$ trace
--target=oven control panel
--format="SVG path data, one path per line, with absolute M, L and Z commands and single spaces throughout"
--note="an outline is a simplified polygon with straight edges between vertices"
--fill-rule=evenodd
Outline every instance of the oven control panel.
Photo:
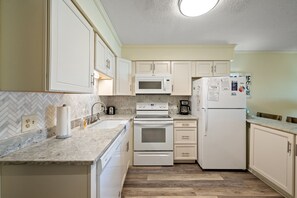
M 137 103 L 136 106 L 136 110 L 168 110 L 168 103 Z

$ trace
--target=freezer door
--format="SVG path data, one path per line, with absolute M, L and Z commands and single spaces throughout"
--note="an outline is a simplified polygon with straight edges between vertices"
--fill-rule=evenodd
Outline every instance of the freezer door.
M 246 108 L 246 92 L 245 94 L 246 81 L 245 77 L 215 77 L 211 78 L 208 78 L 207 82 L 205 83 L 204 84 L 203 89 L 206 89 L 206 92 L 201 92 L 207 96 L 204 96 L 205 99 L 203 107 L 206 108 Z
M 192 98 L 191 96 L 192 104 L 191 102 L 192 108 L 192 113 L 193 115 L 197 115 L 198 113 L 196 112 L 201 110 L 199 109 L 206 108 L 207 108 L 207 86 L 208 78 L 202 78 L 198 80 L 194 80 L 193 83 Z
M 199 125 L 198 140 L 198 162 L 203 169 L 246 169 L 246 118 L 245 109 L 209 109 L 204 112 L 201 120 L 202 124 L 201 129 Z

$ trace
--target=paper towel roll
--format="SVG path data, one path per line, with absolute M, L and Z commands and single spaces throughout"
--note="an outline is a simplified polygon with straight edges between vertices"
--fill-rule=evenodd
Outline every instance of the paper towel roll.
M 56 134 L 58 139 L 62 139 L 67 138 L 71 136 L 71 115 L 70 113 L 71 109 L 68 105 L 67 107 L 64 103 L 64 105 L 60 107 L 57 107 L 57 121 Z

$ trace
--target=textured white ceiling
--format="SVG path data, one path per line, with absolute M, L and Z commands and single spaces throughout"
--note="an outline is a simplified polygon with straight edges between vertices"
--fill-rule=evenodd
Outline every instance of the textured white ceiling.
M 123 44 L 148 45 L 188 45 L 211 44 L 237 44 L 236 50 L 297 50 L 297 0 L 221 0 L 215 8 L 208 13 L 198 17 L 190 18 L 184 16 L 179 12 L 178 5 L 178 0 L 101 0 L 104 7 L 119 37 Z

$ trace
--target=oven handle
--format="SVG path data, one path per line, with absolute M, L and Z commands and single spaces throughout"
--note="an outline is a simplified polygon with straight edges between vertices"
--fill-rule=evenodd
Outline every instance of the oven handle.
M 171 121 L 163 121 L 163 122 L 159 124 L 158 121 L 152 121 L 154 122 L 150 121 L 134 121 L 134 125 L 138 125 L 153 126 L 164 126 L 173 125 L 173 122 Z

